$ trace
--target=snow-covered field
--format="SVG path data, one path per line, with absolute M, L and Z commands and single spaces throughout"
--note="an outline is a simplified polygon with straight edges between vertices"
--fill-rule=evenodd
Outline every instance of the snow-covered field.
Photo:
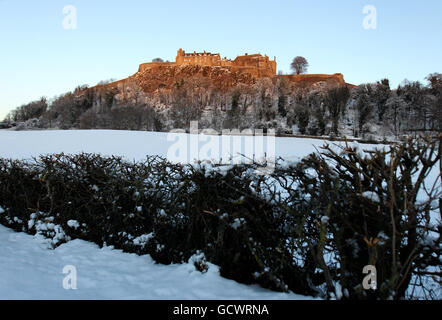
M 323 145 L 324 141 L 319 139 L 285 138 L 278 137 L 271 140 L 264 137 L 262 147 L 260 138 L 232 136 L 200 136 L 185 134 L 174 134 L 151 132 L 105 130 L 27 131 L 14 131 L 0 130 L 0 157 L 19 159 L 29 159 L 40 154 L 63 153 L 100 153 L 104 155 L 115 155 L 124 157 L 129 160 L 141 161 L 148 155 L 157 155 L 168 158 L 173 161 L 190 162 L 195 159 L 195 153 L 192 149 L 196 140 L 198 146 L 200 159 L 212 158 L 218 161 L 220 156 L 225 162 L 228 156 L 238 157 L 239 152 L 251 158 L 255 152 L 257 158 L 267 152 L 267 157 L 274 156 L 296 161 L 312 152 Z M 205 151 L 209 149 L 213 150 L 218 147 L 219 152 L 215 155 Z M 373 146 L 360 144 L 361 148 L 373 148 Z M 181 148 L 182 152 L 176 151 Z

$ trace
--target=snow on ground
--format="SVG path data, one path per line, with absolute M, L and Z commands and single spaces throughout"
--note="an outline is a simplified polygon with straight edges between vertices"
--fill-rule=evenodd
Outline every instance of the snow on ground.
M 134 131 L 97 130 L 10 131 L 0 130 L 0 157 L 19 159 L 29 159 L 41 154 L 62 153 L 78 153 L 82 152 L 121 156 L 129 160 L 139 161 L 145 159 L 146 155 L 158 155 L 167 158 L 172 161 L 187 162 L 192 162 L 195 158 L 192 148 L 196 135 L 182 134 L 173 134 L 154 132 Z M 232 136 L 210 136 L 200 135 L 198 142 L 200 159 L 213 159 L 217 161 L 222 158 L 225 162 L 228 156 L 238 157 L 238 152 L 252 158 L 255 153 L 257 158 L 263 156 L 265 151 L 268 157 L 273 156 L 295 161 L 315 151 L 324 144 L 324 140 L 297 138 L 288 138 L 277 137 L 274 141 L 275 148 L 271 147 L 273 141 L 264 137 L 261 145 L 259 138 Z M 360 144 L 361 149 L 373 148 L 373 146 Z M 210 149 L 214 150 L 219 146 L 218 151 L 211 153 L 206 151 Z M 351 145 L 358 145 L 356 142 Z
M 192 263 L 166 266 L 154 263 L 149 255 L 139 256 L 127 253 L 107 247 L 100 249 L 97 245 L 81 240 L 74 240 L 62 245 L 54 250 L 49 250 L 44 243 L 37 237 L 17 232 L 0 225 L 0 299 L 61 299 L 65 300 L 78 299 L 132 299 L 181 300 L 196 299 L 215 300 L 219 299 L 228 300 L 270 300 L 309 299 L 309 298 L 291 293 L 287 294 L 269 291 L 258 286 L 243 285 L 219 276 L 218 267 L 209 263 L 209 271 L 203 274 L 195 269 Z M 64 278 L 73 273 L 63 273 L 64 266 L 75 266 L 77 273 L 77 290 L 66 290 L 63 286 Z

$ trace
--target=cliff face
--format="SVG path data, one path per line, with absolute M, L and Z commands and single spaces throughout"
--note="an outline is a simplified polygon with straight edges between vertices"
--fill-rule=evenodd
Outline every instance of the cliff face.
M 194 85 L 204 88 L 213 88 L 222 91 L 227 91 L 239 84 L 252 85 L 261 77 L 252 74 L 246 69 L 234 68 L 230 67 L 190 65 L 182 65 L 178 66 L 174 65 L 154 64 L 147 67 L 140 67 L 138 72 L 129 78 L 114 82 L 105 86 L 110 87 L 123 87 L 134 86 L 146 93 L 152 93 L 158 90 L 165 89 L 174 89 L 182 83 L 194 83 Z M 266 78 L 284 78 L 297 85 L 304 87 L 311 87 L 321 83 L 329 86 L 346 85 L 352 87 L 354 86 L 346 83 L 342 74 L 338 73 L 333 75 L 321 74 L 293 75 L 280 75 Z
M 151 93 L 159 89 L 174 89 L 182 83 L 194 83 L 198 86 L 216 88 L 222 91 L 225 91 L 241 83 L 250 85 L 255 83 L 256 79 L 250 73 L 232 70 L 228 67 L 222 67 L 218 66 L 214 67 L 208 66 L 191 65 L 171 66 L 163 66 L 159 65 L 148 68 L 138 72 L 131 78 L 138 84 L 143 91 Z
M 228 97 L 233 89 L 241 86 L 241 91 L 257 97 L 261 94 L 263 88 L 268 88 L 266 94 L 272 95 L 272 88 L 282 82 L 286 83 L 284 88 L 297 87 L 305 89 L 326 90 L 326 88 L 346 85 L 352 88 L 353 86 L 346 83 L 342 74 L 327 75 L 323 74 L 313 75 L 279 75 L 271 77 L 255 77 L 250 73 L 242 71 L 235 71 L 227 67 L 216 67 L 193 65 L 170 66 L 160 65 L 151 66 L 148 68 L 144 68 L 128 78 L 108 84 L 97 86 L 93 88 L 99 98 L 96 105 L 102 105 L 111 92 L 115 104 L 125 103 L 153 105 L 166 108 L 170 107 L 171 103 L 181 92 L 188 96 L 192 96 L 196 99 L 208 99 L 213 94 L 219 94 L 219 97 Z M 207 102 L 203 105 L 217 105 L 218 102 Z

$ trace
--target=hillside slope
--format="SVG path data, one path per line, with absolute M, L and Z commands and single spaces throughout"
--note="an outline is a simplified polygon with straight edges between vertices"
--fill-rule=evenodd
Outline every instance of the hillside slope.
M 222 91 L 227 91 L 241 83 L 247 86 L 255 84 L 258 78 L 249 73 L 235 70 L 228 67 L 189 65 L 174 66 L 176 65 L 157 65 L 150 68 L 141 68 L 133 75 L 127 78 L 105 85 L 108 88 L 117 88 L 132 87 L 136 86 L 145 93 L 152 93 L 160 89 L 176 89 L 183 81 L 195 83 L 202 87 L 216 89 Z M 311 87 L 318 83 L 322 83 L 331 86 L 343 85 L 354 86 L 345 82 L 343 74 L 338 73 L 330 75 L 323 74 L 287 75 L 277 75 L 268 79 L 285 79 L 297 85 L 304 87 Z

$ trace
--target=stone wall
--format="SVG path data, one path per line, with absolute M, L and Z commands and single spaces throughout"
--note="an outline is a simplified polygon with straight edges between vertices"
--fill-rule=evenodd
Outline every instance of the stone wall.
M 246 54 L 247 55 L 239 56 L 233 61 L 232 66 L 235 70 L 239 71 L 243 70 L 250 73 L 256 77 L 260 78 L 261 77 L 272 77 L 276 75 L 276 60 L 270 60 L 267 56 L 263 56 L 259 54 L 250 55 Z
M 138 71 L 138 72 L 142 72 L 148 69 L 150 69 L 154 67 L 163 66 L 176 66 L 176 63 L 172 62 L 152 62 L 148 63 L 140 64 Z
M 176 62 L 154 62 L 141 64 L 139 68 L 139 73 L 149 69 L 160 66 L 170 66 L 193 65 L 216 67 L 226 67 L 236 72 L 246 72 L 257 78 L 264 77 L 272 77 L 276 75 L 276 60 L 271 60 L 266 56 L 258 54 L 238 56 L 234 61 L 226 58 L 221 58 L 219 53 L 214 54 L 205 51 L 200 53 L 195 52 L 191 53 L 187 53 L 180 48 L 177 53 Z
M 346 83 L 344 79 L 344 76 L 340 73 L 336 73 L 331 75 L 325 74 L 313 74 L 291 75 L 287 75 L 281 76 L 287 78 L 292 82 L 297 83 L 301 83 L 306 85 L 309 86 L 315 83 L 321 82 L 334 83 L 340 85 L 345 85 Z

